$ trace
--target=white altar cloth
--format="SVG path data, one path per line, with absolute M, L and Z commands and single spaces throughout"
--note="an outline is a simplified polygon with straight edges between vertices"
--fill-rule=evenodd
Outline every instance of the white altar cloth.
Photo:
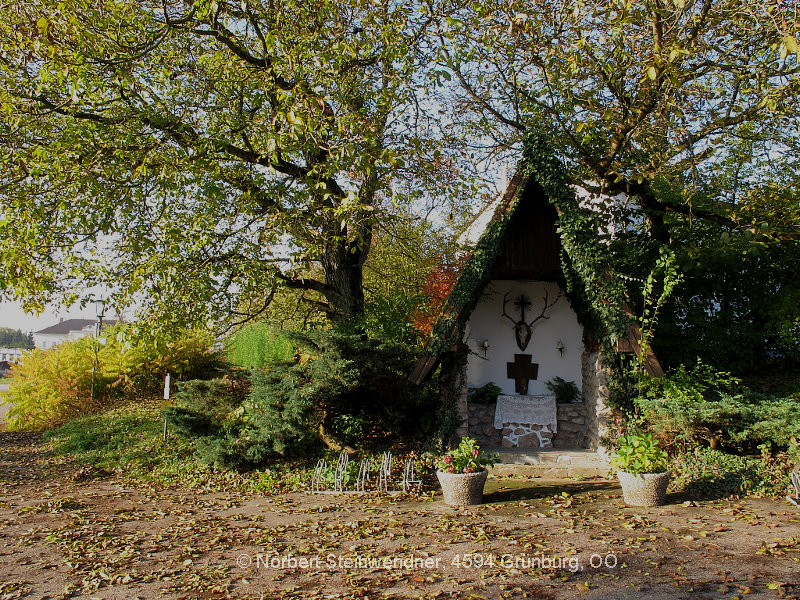
M 554 395 L 544 395 L 540 396 L 528 395 L 518 395 L 514 396 L 498 395 L 494 423 L 495 429 L 503 429 L 504 424 L 538 425 L 549 428 L 552 433 L 557 433 L 557 410 L 556 399 Z

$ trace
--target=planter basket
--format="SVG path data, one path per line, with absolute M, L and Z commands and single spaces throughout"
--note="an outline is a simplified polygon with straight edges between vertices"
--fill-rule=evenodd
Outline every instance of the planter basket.
M 665 504 L 666 491 L 671 477 L 671 472 L 667 471 L 659 473 L 649 473 L 636 475 L 618 470 L 617 475 L 621 484 L 625 503 L 630 506 L 641 506 L 646 507 L 657 506 Z
M 437 471 L 437 477 L 442 488 L 444 497 L 443 500 L 446 504 L 454 506 L 464 506 L 482 504 L 484 486 L 488 475 L 488 470 L 484 470 L 476 473 L 449 473 L 441 471 Z

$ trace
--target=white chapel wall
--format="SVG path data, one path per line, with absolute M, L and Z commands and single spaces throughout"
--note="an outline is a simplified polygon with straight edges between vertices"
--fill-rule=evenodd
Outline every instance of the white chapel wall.
M 502 313 L 504 293 L 509 292 L 506 312 L 516 320 L 520 318 L 519 311 L 513 304 L 522 293 L 532 304 L 526 311 L 526 321 L 530 321 L 541 312 L 546 289 L 549 303 L 559 294 L 558 284 L 548 282 L 495 280 L 489 284 L 471 317 L 465 335 L 465 339 L 473 353 L 468 357 L 467 378 L 469 387 L 479 387 L 491 381 L 503 389 L 503 393 L 512 395 L 516 393 L 514 380 L 507 377 L 507 362 L 514 362 L 514 354 L 531 354 L 533 362 L 539 364 L 538 378 L 529 382 L 528 393 L 533 395 L 550 394 L 544 383 L 556 376 L 574 382 L 580 390 L 582 386 L 581 356 L 584 350 L 582 339 L 582 329 L 564 294 L 546 313 L 549 319 L 542 319 L 534 325 L 532 338 L 526 349 L 522 352 L 516 344 L 513 325 Z M 488 340 L 489 346 L 485 360 L 482 346 L 484 340 Z M 559 339 L 564 347 L 563 356 L 559 353 L 557 346 Z

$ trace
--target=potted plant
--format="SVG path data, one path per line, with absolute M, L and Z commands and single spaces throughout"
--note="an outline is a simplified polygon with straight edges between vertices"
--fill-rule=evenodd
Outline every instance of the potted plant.
M 612 462 L 618 468 L 617 475 L 621 485 L 625 503 L 630 506 L 658 506 L 665 503 L 666 490 L 672 473 L 667 470 L 667 454 L 649 434 L 642 435 L 627 435 L 620 438 L 618 451 Z
M 567 403 L 576 403 L 581 401 L 581 393 L 574 381 L 567 381 L 560 377 L 555 377 L 544 383 L 548 389 L 556 398 L 556 402 L 560 404 Z
M 473 505 L 482 503 L 484 485 L 488 475 L 487 467 L 499 462 L 499 457 L 495 454 L 482 453 L 474 438 L 464 437 L 457 448 L 441 456 L 436 463 L 437 477 L 443 490 L 444 502 L 449 505 L 460 506 Z

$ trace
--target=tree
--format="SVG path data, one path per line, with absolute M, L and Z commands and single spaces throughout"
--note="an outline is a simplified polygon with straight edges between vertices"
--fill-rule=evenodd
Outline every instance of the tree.
M 369 3 L 363 0 L 323 0 L 315 3 L 211 0 L 150 2 L 42 1 L 5 3 L 0 10 L 0 66 L 2 115 L 0 123 L 0 181 L 1 297 L 21 299 L 27 308 L 40 309 L 52 299 L 75 300 L 89 284 L 110 285 L 116 304 L 141 303 L 145 308 L 196 322 L 226 313 L 245 318 L 264 309 L 277 284 L 313 292 L 320 307 L 332 317 L 358 316 L 364 309 L 362 273 L 376 224 L 388 209 L 408 200 L 402 191 L 412 177 L 438 182 L 439 194 L 454 182 L 438 150 L 425 135 L 427 117 L 411 86 L 421 59 L 420 41 L 428 21 L 400 2 Z
M 798 2 L 791 0 L 744 2 L 737 0 L 559 0 L 545 3 L 529 0 L 471 3 L 458 7 L 429 4 L 429 12 L 438 15 L 442 69 L 459 84 L 458 110 L 472 110 L 485 143 L 499 151 L 519 143 L 526 130 L 543 129 L 571 166 L 576 179 L 594 183 L 611 196 L 622 191 L 637 198 L 651 235 L 662 243 L 669 243 L 673 216 L 709 219 L 727 227 L 751 227 L 751 219 L 741 219 L 735 205 L 736 188 L 749 188 L 772 180 L 772 164 L 779 155 L 786 166 L 795 165 L 800 148 L 795 100 L 800 87 L 798 60 Z M 799 230 L 778 228 L 775 235 L 797 239 Z M 771 233 L 767 214 L 760 219 Z
M 0 327 L 0 347 L 6 347 L 30 349 L 34 347 L 32 332 L 26 334 L 20 330 L 15 330 L 12 328 Z
M 794 104 L 800 87 L 798 1 L 772 0 L 757 3 L 732 0 L 556 0 L 552 2 L 522 0 L 458 3 L 429 1 L 427 11 L 434 16 L 440 41 L 439 75 L 452 95 L 452 114 L 472 115 L 466 124 L 491 155 L 521 154 L 533 138 L 547 142 L 567 164 L 572 181 L 601 194 L 593 199 L 593 211 L 584 206 L 559 206 L 561 232 L 581 228 L 583 216 L 606 220 L 606 227 L 591 224 L 610 251 L 599 270 L 593 257 L 570 254 L 571 268 L 594 273 L 600 283 L 620 289 L 636 315 L 651 315 L 644 283 L 658 273 L 657 260 L 665 252 L 674 257 L 682 283 L 675 289 L 665 278 L 659 285 L 673 290 L 652 343 L 673 367 L 694 352 L 725 365 L 740 343 L 752 350 L 738 363 L 763 366 L 765 362 L 795 356 L 800 320 L 796 279 L 786 275 L 799 269 L 797 247 L 800 240 L 800 203 L 797 196 L 800 117 Z M 765 310 L 764 299 L 775 298 L 777 306 Z M 699 344 L 685 344 L 682 339 L 697 339 Z

